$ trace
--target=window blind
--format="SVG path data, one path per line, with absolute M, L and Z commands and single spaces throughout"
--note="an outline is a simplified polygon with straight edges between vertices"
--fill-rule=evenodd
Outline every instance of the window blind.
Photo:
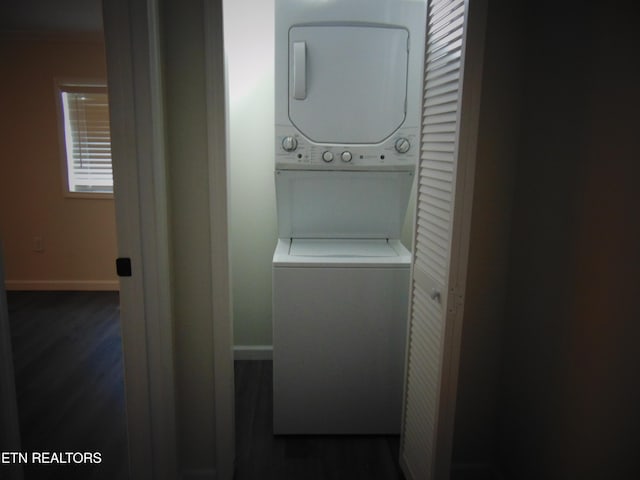
M 76 193 L 113 193 L 113 181 L 111 155 L 111 143 L 107 92 L 105 87 L 71 86 L 61 86 L 61 92 L 64 120 L 66 160 L 68 185 L 69 192 Z

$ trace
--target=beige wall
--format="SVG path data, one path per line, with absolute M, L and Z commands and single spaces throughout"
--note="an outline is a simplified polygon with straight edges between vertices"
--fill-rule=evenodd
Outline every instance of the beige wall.
M 0 235 L 5 245 L 6 279 L 8 289 L 117 289 L 117 278 L 114 271 L 116 252 L 115 222 L 113 201 L 109 199 L 82 199 L 65 197 L 54 79 L 106 79 L 103 41 L 95 36 L 44 36 L 2 33 L 0 37 L 0 58 L 3 65 L 0 80 Z M 42 237 L 44 252 L 34 252 L 34 237 Z

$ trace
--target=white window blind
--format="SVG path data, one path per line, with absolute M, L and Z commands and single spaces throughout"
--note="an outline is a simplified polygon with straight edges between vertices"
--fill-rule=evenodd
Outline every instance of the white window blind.
M 72 193 L 113 193 L 113 184 L 108 99 L 106 87 L 102 86 L 79 86 L 61 85 L 60 89 L 63 117 L 68 191 Z

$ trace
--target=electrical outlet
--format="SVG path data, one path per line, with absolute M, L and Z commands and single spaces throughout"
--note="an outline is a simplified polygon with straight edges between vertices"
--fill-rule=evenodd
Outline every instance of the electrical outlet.
M 42 237 L 40 236 L 35 236 L 33 239 L 33 250 L 36 252 L 44 252 L 44 242 Z

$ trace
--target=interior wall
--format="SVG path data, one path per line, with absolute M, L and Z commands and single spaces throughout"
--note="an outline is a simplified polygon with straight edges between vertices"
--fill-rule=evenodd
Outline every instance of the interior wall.
M 527 43 L 523 52 L 525 68 L 522 141 L 520 145 L 512 232 L 502 385 L 498 460 L 505 478 L 534 479 L 599 478 L 640 478 L 636 449 L 640 441 L 640 364 L 637 353 L 640 334 L 638 287 L 640 281 L 640 231 L 638 209 L 640 199 L 637 130 L 640 107 L 640 63 L 636 47 L 640 42 L 637 11 L 630 2 L 557 4 L 548 1 L 527 6 L 525 27 Z
M 4 283 L 4 259 L 2 242 L 0 242 L 0 421 L 2 425 L 0 432 L 0 452 L 21 451 L 21 442 L 15 381 L 13 356 L 7 299 Z M 9 480 L 16 479 L 23 479 L 23 469 L 21 464 L 10 464 L 3 464 L 2 470 Z
M 224 0 L 224 32 L 227 67 L 229 165 L 229 214 L 234 324 L 235 345 L 271 345 L 271 261 L 277 238 L 274 171 L 274 0 Z
M 167 171 L 172 298 L 178 463 L 181 478 L 185 480 L 230 479 L 233 475 L 233 370 L 228 252 L 226 142 L 225 135 L 225 107 L 222 20 L 222 2 L 215 0 L 204 2 L 182 2 L 174 0 L 163 0 L 159 5 Z
M 2 150 L 0 157 L 0 234 L 5 246 L 7 289 L 118 289 L 114 265 L 116 251 L 115 213 L 112 199 L 69 198 L 64 196 L 63 169 L 54 79 L 106 79 L 104 44 L 100 37 L 92 34 L 60 35 L 48 34 L 0 33 L 0 55 L 3 73 L 0 77 L 0 143 Z M 42 239 L 43 251 L 35 251 L 35 237 Z
M 458 392 L 457 392 L 452 469 L 453 479 L 464 473 L 488 473 L 492 470 L 496 432 L 503 322 L 507 288 L 508 257 L 515 171 L 519 133 L 519 112 L 521 93 L 519 11 L 510 0 L 496 0 L 488 3 L 475 177 L 464 323 L 462 334 Z
M 277 238 L 277 226 L 274 169 L 274 0 L 224 0 L 224 27 L 228 82 L 229 170 L 230 180 L 229 212 L 235 344 L 239 346 L 271 345 L 271 280 L 271 262 Z M 413 212 L 411 208 L 405 223 L 402 239 L 406 246 L 411 247 Z

